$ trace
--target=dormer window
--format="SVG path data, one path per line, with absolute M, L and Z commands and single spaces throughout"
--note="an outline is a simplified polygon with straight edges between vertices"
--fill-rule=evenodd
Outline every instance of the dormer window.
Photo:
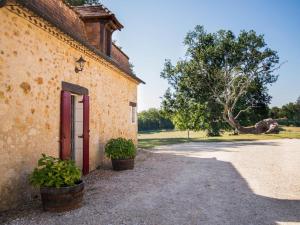
M 73 9 L 78 13 L 85 24 L 87 38 L 90 43 L 95 47 L 108 56 L 111 57 L 112 45 L 112 36 L 113 32 L 117 30 L 122 30 L 123 26 L 117 19 L 114 14 L 102 5 L 91 5 L 87 6 L 78 6 Z

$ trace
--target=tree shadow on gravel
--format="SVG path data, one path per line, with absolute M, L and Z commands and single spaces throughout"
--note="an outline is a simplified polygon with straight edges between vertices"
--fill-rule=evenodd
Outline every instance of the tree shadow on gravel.
M 198 180 L 192 186 L 181 193 L 182 197 L 177 201 L 183 201 L 189 194 L 193 201 L 191 205 L 180 206 L 188 210 L 180 216 L 179 222 L 173 221 L 176 224 L 202 224 L 223 225 L 227 224 L 242 225 L 246 224 L 261 225 L 277 225 L 281 222 L 284 224 L 288 222 L 300 222 L 300 199 L 293 200 L 272 198 L 255 194 L 249 186 L 247 182 L 230 162 L 221 161 L 214 158 L 197 158 L 187 157 L 180 155 L 170 155 L 174 161 L 185 161 L 188 166 L 194 167 L 192 178 Z M 184 219 L 185 215 L 190 213 L 188 207 L 191 207 L 190 212 L 198 208 L 199 214 L 192 213 Z M 157 153 L 161 159 L 167 153 Z M 167 221 L 160 224 L 172 224 Z M 180 168 L 183 170 L 186 168 Z M 167 214 L 167 212 L 161 212 Z
M 147 153 L 149 156 L 147 160 L 137 162 L 135 169 L 131 171 L 125 171 L 120 173 L 106 172 L 107 177 L 102 175 L 104 171 L 99 170 L 89 175 L 88 179 L 94 180 L 86 184 L 85 204 L 81 209 L 65 213 L 46 213 L 35 207 L 21 213 L 12 211 L 1 218 L 11 224 L 99 224 L 103 225 L 114 224 L 177 225 L 255 225 L 276 225 L 280 222 L 284 223 L 291 222 L 300 222 L 300 200 L 289 200 L 272 198 L 255 194 L 249 186 L 247 182 L 230 162 L 221 161 L 214 158 L 197 158 L 165 152 L 166 153 Z
M 224 224 L 265 224 L 272 225 L 278 224 L 278 222 L 300 222 L 300 200 L 288 200 L 271 198 L 254 194 L 246 181 L 238 172 L 231 163 L 217 160 L 215 159 L 200 159 L 199 163 L 208 164 L 206 168 L 210 168 L 210 170 L 219 170 L 216 176 L 216 171 L 212 172 L 215 178 L 209 182 L 210 187 L 221 187 L 222 192 L 215 191 L 221 189 L 215 189 L 207 188 L 206 196 L 207 195 L 211 197 L 205 199 L 206 210 L 213 212 L 209 215 L 215 218 L 222 217 Z

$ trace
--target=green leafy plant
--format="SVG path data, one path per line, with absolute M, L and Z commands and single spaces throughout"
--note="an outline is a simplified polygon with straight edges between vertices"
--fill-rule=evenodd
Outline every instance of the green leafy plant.
M 76 166 L 74 161 L 70 160 L 63 160 L 42 154 L 42 156 L 38 162 L 38 167 L 34 169 L 34 170 L 30 176 L 30 183 L 37 187 L 55 187 L 57 188 L 67 186 L 74 186 L 81 178 L 81 173 L 80 169 Z
M 105 152 L 106 156 L 112 159 L 132 159 L 135 157 L 136 153 L 136 148 L 132 140 L 129 139 L 129 140 L 122 138 L 118 138 L 116 139 L 112 139 L 106 144 L 105 148 Z

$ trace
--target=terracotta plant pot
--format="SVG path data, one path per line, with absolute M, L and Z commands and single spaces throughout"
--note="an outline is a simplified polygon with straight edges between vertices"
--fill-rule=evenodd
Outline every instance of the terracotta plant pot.
M 113 169 L 117 171 L 126 170 L 130 170 L 134 169 L 134 159 L 128 159 L 120 160 L 112 159 L 112 165 Z
M 68 211 L 82 207 L 82 203 L 84 191 L 84 183 L 85 182 L 81 181 L 79 182 L 75 186 L 67 187 L 62 187 L 58 188 L 52 187 L 51 188 L 47 187 L 41 187 L 40 189 L 42 201 L 43 209 L 46 211 L 57 212 L 61 212 Z

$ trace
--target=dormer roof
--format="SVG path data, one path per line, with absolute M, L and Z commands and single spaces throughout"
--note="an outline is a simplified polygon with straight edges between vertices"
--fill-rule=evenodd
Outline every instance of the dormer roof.
M 123 29 L 123 25 L 121 24 L 113 13 L 101 4 L 97 5 L 89 5 L 79 6 L 73 7 L 75 11 L 79 14 L 79 16 L 83 21 L 90 20 L 107 20 L 111 21 L 111 24 L 110 24 L 113 30 L 119 30 Z

